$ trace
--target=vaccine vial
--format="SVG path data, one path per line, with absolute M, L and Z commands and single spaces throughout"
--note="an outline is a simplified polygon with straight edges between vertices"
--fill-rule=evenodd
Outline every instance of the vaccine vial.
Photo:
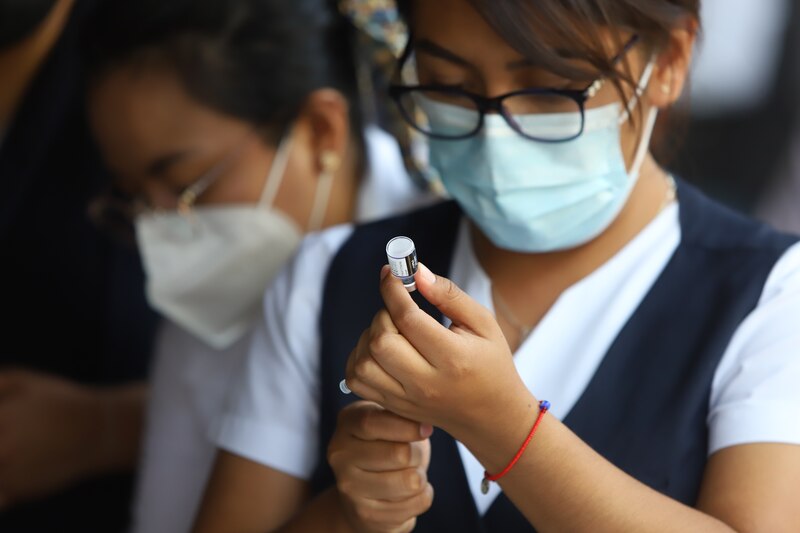
M 418 261 L 415 246 L 413 242 L 410 238 L 403 236 L 399 236 L 392 239 L 387 243 L 386 250 L 388 261 L 392 274 L 401 280 L 408 291 L 412 292 L 416 290 L 416 285 L 414 276 L 418 268 Z

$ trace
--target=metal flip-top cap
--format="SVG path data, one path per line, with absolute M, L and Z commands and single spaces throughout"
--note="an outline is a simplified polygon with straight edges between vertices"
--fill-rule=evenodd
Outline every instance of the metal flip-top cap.
M 414 243 L 410 238 L 403 236 L 399 236 L 392 239 L 387 243 L 386 250 L 387 258 L 393 275 L 401 280 L 406 288 L 410 292 L 416 290 L 416 285 L 414 277 L 418 267 L 417 255 Z

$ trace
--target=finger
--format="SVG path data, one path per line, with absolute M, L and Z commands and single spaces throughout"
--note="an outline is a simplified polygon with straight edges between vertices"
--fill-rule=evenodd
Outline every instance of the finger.
M 403 501 L 413 497 L 424 491 L 428 483 L 426 470 L 419 468 L 411 468 L 387 472 L 369 472 L 358 469 L 351 465 L 345 473 L 340 473 L 337 477 L 337 486 L 340 492 L 355 500 L 360 498 L 396 502 Z
M 388 395 L 400 397 L 406 395 L 403 385 L 391 375 L 385 371 L 373 357 L 370 351 L 370 346 L 372 342 L 372 333 L 367 329 L 362 335 L 356 347 L 349 357 L 346 365 L 345 376 L 346 385 L 353 392 L 366 399 L 383 403 Z
M 391 376 L 402 388 L 402 393 L 395 390 L 387 391 L 396 396 L 405 396 L 407 386 L 431 373 L 435 369 L 430 364 L 404 336 L 400 334 L 393 323 L 388 311 L 382 310 L 376 316 L 370 329 L 370 337 L 368 347 L 369 354 L 385 373 Z M 372 383 L 366 379 L 366 383 Z
M 482 337 L 487 338 L 494 333 L 497 327 L 495 319 L 491 312 L 468 295 L 451 280 L 437 275 L 430 271 L 424 264 L 420 263 L 416 277 L 417 288 L 424 298 L 433 305 L 452 321 L 454 325 L 471 331 Z
M 361 470 L 374 473 L 395 471 L 410 468 L 420 468 L 427 469 L 429 458 L 425 445 L 426 441 L 408 443 L 383 441 L 366 441 L 352 438 L 343 443 L 332 442 L 328 456 L 328 461 L 335 471 L 342 469 L 351 464 Z
M 402 417 L 387 410 L 374 403 L 366 402 L 359 402 L 344 409 L 339 415 L 338 424 L 341 429 L 356 438 L 367 441 L 373 441 L 377 440 L 406 443 L 420 441 L 428 438 L 432 431 L 431 427 Z
M 356 501 L 358 518 L 363 523 L 378 529 L 388 527 L 390 531 L 412 531 L 417 517 L 429 510 L 433 502 L 434 488 L 428 483 L 424 490 L 418 494 L 404 501 L 394 502 L 382 500 L 366 499 Z
M 369 329 L 371 333 L 383 332 L 390 334 L 399 334 L 399 331 L 393 322 L 390 315 L 386 309 L 382 309 L 374 316 Z
M 435 367 L 433 355 L 439 352 L 443 346 L 456 339 L 455 335 L 417 305 L 399 279 L 392 276 L 384 276 L 380 283 L 380 290 L 385 306 L 393 325 L 411 344 L 428 363 Z
M 361 399 L 380 404 L 386 403 L 386 398 L 383 393 L 365 384 L 353 377 L 347 377 L 345 382 L 350 391 Z

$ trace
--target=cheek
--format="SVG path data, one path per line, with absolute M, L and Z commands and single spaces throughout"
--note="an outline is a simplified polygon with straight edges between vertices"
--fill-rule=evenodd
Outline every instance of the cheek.
M 633 110 L 633 120 L 629 120 L 624 123 L 621 128 L 621 144 L 623 153 L 625 158 L 626 166 L 629 170 L 632 165 L 638 148 L 642 139 L 642 134 L 647 116 L 646 110 L 641 112 L 638 107 Z

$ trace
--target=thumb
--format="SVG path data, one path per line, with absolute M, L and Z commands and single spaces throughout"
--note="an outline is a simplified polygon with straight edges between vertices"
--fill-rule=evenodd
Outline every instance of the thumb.
M 418 271 L 415 277 L 417 289 L 423 297 L 452 321 L 454 326 L 470 330 L 482 337 L 489 337 L 493 332 L 496 325 L 494 318 L 490 311 L 474 300 L 452 281 L 449 279 L 435 274 L 423 264 L 419 262 Z

